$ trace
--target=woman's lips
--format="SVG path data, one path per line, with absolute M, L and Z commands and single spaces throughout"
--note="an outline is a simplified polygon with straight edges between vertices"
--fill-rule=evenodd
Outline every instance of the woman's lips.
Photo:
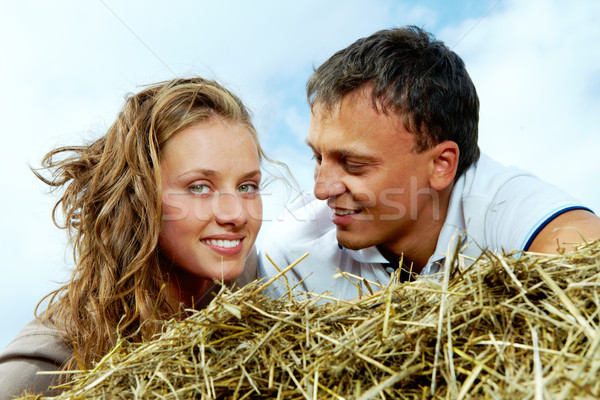
M 201 240 L 202 243 L 216 252 L 223 255 L 233 255 L 237 254 L 241 252 L 243 248 L 243 237 L 231 239 L 221 238 L 213 237 L 215 238 L 206 238 Z

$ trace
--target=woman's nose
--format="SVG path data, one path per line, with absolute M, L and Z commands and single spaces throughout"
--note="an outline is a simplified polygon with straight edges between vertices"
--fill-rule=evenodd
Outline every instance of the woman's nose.
M 248 221 L 248 212 L 243 205 L 241 200 L 236 193 L 226 192 L 218 192 L 213 199 L 213 211 L 216 221 L 220 224 L 230 224 L 236 226 L 240 226 L 244 224 Z

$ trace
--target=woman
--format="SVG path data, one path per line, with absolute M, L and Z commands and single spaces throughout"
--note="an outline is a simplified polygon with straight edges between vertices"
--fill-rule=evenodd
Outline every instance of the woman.
M 42 161 L 42 166 L 53 174 L 50 179 L 35 171 L 38 177 L 53 188 L 63 188 L 64 193 L 54 208 L 53 217 L 56 224 L 58 210 L 62 211 L 74 254 L 75 267 L 71 280 L 61 288 L 48 295 L 49 304 L 0 355 L 0 399 L 23 392 L 45 392 L 49 385 L 57 383 L 56 375 L 35 375 L 35 371 L 53 369 L 70 370 L 88 368 L 104 356 L 120 336 L 139 341 L 148 339 L 160 328 L 153 321 L 170 318 L 188 308 L 201 308 L 209 302 L 214 280 L 230 282 L 238 278 L 238 285 L 255 277 L 255 251 L 253 246 L 261 225 L 262 206 L 258 188 L 261 180 L 260 163 L 264 156 L 248 112 L 240 99 L 213 81 L 191 78 L 159 83 L 127 98 L 124 107 L 106 135 L 88 146 L 59 148 L 49 152 Z M 249 256 L 248 267 L 243 276 L 244 264 Z

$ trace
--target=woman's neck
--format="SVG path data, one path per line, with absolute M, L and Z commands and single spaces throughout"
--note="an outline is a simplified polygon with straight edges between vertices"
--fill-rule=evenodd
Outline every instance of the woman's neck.
M 202 278 L 190 273 L 184 269 L 172 264 L 163 270 L 163 275 L 166 287 L 164 288 L 167 302 L 175 312 L 181 311 L 181 308 L 192 309 L 200 309 L 205 307 L 213 297 L 212 290 L 215 285 L 213 281 L 208 279 Z
M 174 275 L 168 274 L 167 276 L 165 292 L 168 303 L 174 311 L 180 311 L 181 307 L 188 309 L 199 309 L 205 307 L 213 296 L 211 293 L 214 283 L 208 280 L 203 279 L 189 280 L 182 282 L 182 279 L 174 278 Z

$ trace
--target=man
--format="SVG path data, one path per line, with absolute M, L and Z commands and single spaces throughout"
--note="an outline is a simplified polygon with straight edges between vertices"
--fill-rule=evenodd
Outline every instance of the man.
M 571 196 L 522 170 L 502 166 L 480 152 L 477 144 L 479 100 L 474 86 L 461 59 L 441 42 L 415 26 L 378 32 L 336 53 L 313 73 L 306 87 L 311 111 L 307 143 L 313 151 L 316 164 L 314 197 L 302 198 L 290 206 L 281 221 L 275 224 L 262 243 L 260 276 L 273 276 L 308 251 L 309 255 L 274 285 L 274 296 L 283 295 L 289 287 L 319 293 L 329 291 L 333 296 L 346 299 L 356 298 L 359 293 L 353 278 L 332 278 L 340 270 L 371 281 L 387 282 L 392 271 L 400 266 L 403 280 L 439 273 L 451 239 L 457 234 L 464 234 L 463 254 L 476 258 L 483 248 L 554 253 L 574 243 L 600 238 L 600 219 Z

